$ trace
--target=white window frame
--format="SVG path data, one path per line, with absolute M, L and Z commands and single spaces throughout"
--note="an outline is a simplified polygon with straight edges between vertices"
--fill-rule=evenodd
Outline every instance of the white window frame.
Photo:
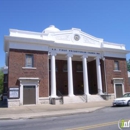
M 120 61 L 115 60 L 114 63 L 114 71 L 120 71 L 119 62 Z M 115 64 L 117 65 L 117 69 L 116 70 Z M 118 64 L 116 64 L 117 62 Z
M 25 61 L 25 67 L 28 68 L 33 68 L 34 66 L 34 58 L 33 54 L 26 54 Z M 31 59 L 32 64 L 30 65 L 28 65 L 27 60 L 28 57 L 32 58 Z

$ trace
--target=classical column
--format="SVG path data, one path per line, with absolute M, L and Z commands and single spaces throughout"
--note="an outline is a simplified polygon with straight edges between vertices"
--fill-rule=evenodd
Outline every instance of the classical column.
M 88 80 L 88 76 L 87 63 L 87 58 L 86 60 L 87 56 L 82 56 L 83 68 L 83 73 L 84 87 L 84 93 L 85 95 L 89 95 L 89 91 Z
M 68 95 L 70 96 L 74 96 L 73 89 L 73 79 L 72 66 L 72 56 L 73 55 L 69 54 L 67 56 L 67 60 L 68 74 Z
M 97 76 L 98 90 L 98 94 L 102 94 L 102 81 L 101 74 L 100 61 L 99 57 L 97 55 L 96 60 L 96 66 L 97 72 Z
M 55 59 L 56 53 L 51 53 L 51 97 L 56 97 L 56 76 L 55 63 Z

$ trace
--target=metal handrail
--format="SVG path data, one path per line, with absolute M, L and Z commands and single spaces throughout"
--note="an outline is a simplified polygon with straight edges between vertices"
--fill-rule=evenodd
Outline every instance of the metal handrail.
M 62 105 L 63 103 L 63 95 L 62 94 L 58 89 L 57 93 L 58 91 L 58 96 L 59 94 L 62 101 Z

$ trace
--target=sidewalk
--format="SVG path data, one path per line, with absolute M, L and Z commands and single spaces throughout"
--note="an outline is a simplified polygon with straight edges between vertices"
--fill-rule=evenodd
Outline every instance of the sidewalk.
M 71 104 L 55 105 L 48 104 L 38 105 L 31 105 L 23 106 L 8 108 L 0 108 L 0 120 L 5 119 L 13 119 L 30 118 L 42 117 L 55 116 L 71 114 L 82 113 L 87 112 L 91 112 L 104 107 L 112 106 L 112 100 L 108 100 L 110 101 L 95 102 L 85 103 Z

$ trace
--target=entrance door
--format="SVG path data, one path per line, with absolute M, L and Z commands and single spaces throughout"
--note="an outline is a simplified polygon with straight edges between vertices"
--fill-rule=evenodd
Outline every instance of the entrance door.
M 122 85 L 123 84 L 115 84 L 116 91 L 116 95 L 117 99 L 118 97 L 122 97 L 123 96 Z
M 26 104 L 36 104 L 36 93 L 35 86 L 24 86 L 23 89 L 23 102 L 24 106 Z

